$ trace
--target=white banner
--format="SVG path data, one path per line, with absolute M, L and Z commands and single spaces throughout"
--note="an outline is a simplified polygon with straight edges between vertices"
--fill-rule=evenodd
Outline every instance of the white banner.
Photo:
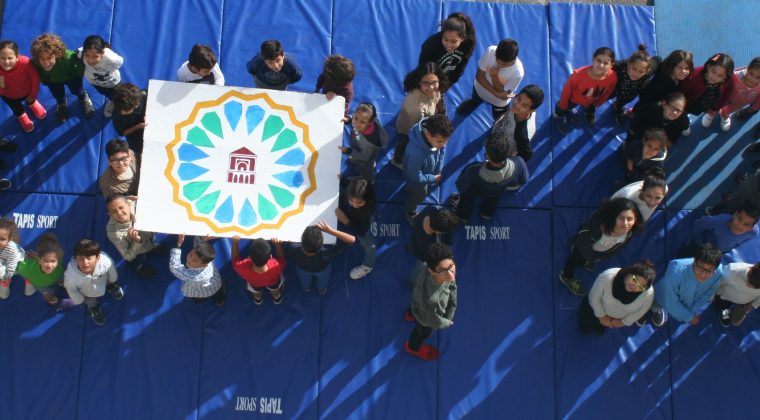
M 299 241 L 304 228 L 322 219 L 332 226 L 336 225 L 335 209 L 338 202 L 338 177 L 341 157 L 338 147 L 342 142 L 344 100 L 338 96 L 327 102 L 325 95 L 150 80 L 149 84 L 145 133 L 135 228 L 146 231 L 230 237 L 235 235 L 268 239 L 274 237 L 289 241 Z M 334 238 L 325 234 L 325 243 L 334 243 Z

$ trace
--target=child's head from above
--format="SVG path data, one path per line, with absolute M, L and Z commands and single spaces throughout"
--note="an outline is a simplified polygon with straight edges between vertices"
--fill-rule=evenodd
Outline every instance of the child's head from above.
M 92 240 L 86 239 L 82 239 L 75 244 L 74 249 L 75 260 L 78 268 L 83 274 L 91 274 L 93 273 L 100 258 L 101 249 L 98 243 Z
M 760 57 L 755 57 L 750 63 L 747 67 L 746 73 L 743 81 L 745 85 L 751 88 L 757 87 L 760 82 Z
M 102 37 L 95 35 L 90 35 L 83 41 L 83 59 L 85 63 L 91 66 L 96 66 L 103 58 L 106 49 L 111 47 Z
M 760 263 L 756 263 L 756 264 L 752 266 L 749 270 L 747 275 L 748 279 L 747 284 L 751 287 L 756 289 L 760 289 Z
M 249 255 L 251 259 L 254 266 L 261 267 L 265 266 L 267 262 L 271 257 L 271 247 L 269 244 L 269 242 L 263 239 L 257 238 L 252 241 L 249 250 Z
M 432 98 L 439 91 L 447 86 L 446 82 L 447 80 L 440 67 L 436 62 L 427 62 L 420 65 L 405 76 L 403 86 L 405 92 L 411 92 L 417 88 L 426 96 Z
M 723 53 L 718 53 L 709 58 L 704 64 L 705 78 L 706 81 L 711 84 L 718 84 L 726 82 L 733 73 L 734 69 L 734 62 L 730 55 Z
M 323 235 L 321 230 L 317 226 L 313 225 L 307 227 L 302 234 L 301 240 L 302 248 L 303 252 L 309 255 L 313 255 L 319 252 L 323 244 Z
M 620 269 L 613 280 L 613 284 L 617 281 L 623 280 L 626 291 L 634 293 L 637 292 L 642 292 L 649 288 L 655 278 L 655 269 L 653 263 L 647 260 L 643 260 L 637 262 L 630 266 Z
M 436 242 L 427 247 L 425 251 L 425 262 L 427 269 L 436 283 L 441 284 L 447 281 L 454 281 L 456 274 L 456 267 L 451 249 L 447 244 Z
M 188 69 L 193 73 L 205 77 L 209 75 L 217 63 L 217 57 L 211 48 L 205 45 L 195 44 L 192 49 L 188 57 Z
M 752 231 L 760 218 L 760 210 L 749 202 L 740 209 L 735 212 L 734 213 L 730 222 L 729 223 L 729 230 L 736 235 L 741 235 Z
M 652 60 L 651 57 L 647 51 L 647 46 L 644 44 L 640 44 L 637 51 L 632 54 L 626 61 L 626 71 L 630 80 L 636 81 L 648 75 L 651 69 Z
M 702 245 L 702 246 L 697 252 L 694 258 L 693 271 L 698 282 L 702 283 L 712 277 L 720 263 L 722 258 L 722 254 L 721 250 L 715 247 L 709 242 Z
M 269 69 L 275 72 L 279 72 L 282 68 L 284 64 L 284 51 L 280 42 L 276 40 L 267 40 L 262 43 L 260 47 L 260 55 Z
M 107 211 L 110 217 L 119 223 L 129 223 L 131 220 L 132 212 L 131 207 L 125 195 L 121 194 L 115 194 L 108 197 L 105 202 Z
M 538 85 L 531 84 L 524 87 L 514 99 L 511 104 L 512 111 L 519 116 L 524 116 L 528 115 L 538 108 L 544 102 L 544 92 Z
M 669 93 L 661 103 L 663 111 L 663 118 L 673 121 L 679 118 L 685 112 L 686 106 L 686 99 L 684 94 L 678 91 Z
M 346 194 L 349 204 L 354 208 L 360 208 L 364 206 L 368 203 L 374 202 L 375 199 L 373 186 L 365 179 L 361 177 L 354 177 L 349 183 L 346 189 Z
M 456 50 L 469 37 L 474 36 L 474 31 L 470 29 L 472 26 L 467 16 L 461 13 L 454 13 L 441 23 L 442 43 L 446 51 L 450 53 Z
M 200 241 L 187 256 L 186 264 L 188 268 L 195 269 L 204 267 L 215 259 L 215 251 L 212 245 L 204 241 Z
M 643 222 L 637 205 L 631 200 L 622 197 L 606 201 L 599 209 L 599 213 L 604 233 L 609 235 L 618 236 L 637 230 L 642 227 Z
M 693 54 L 691 52 L 683 50 L 674 50 L 662 61 L 660 73 L 671 78 L 672 81 L 678 82 L 686 79 L 694 70 Z
M 138 87 L 130 83 L 122 83 L 114 89 L 111 99 L 114 105 L 114 109 L 122 115 L 130 115 L 141 105 L 143 98 L 142 93 Z
M 355 70 L 353 62 L 348 58 L 335 54 L 327 57 L 324 62 L 323 71 L 325 78 L 339 84 L 347 84 L 353 80 L 355 76 Z
M 460 221 L 456 214 L 450 210 L 446 209 L 438 209 L 437 211 L 432 213 L 429 217 L 429 227 L 434 231 L 441 234 L 454 231 L 459 225 Z
M 611 68 L 613 64 L 615 59 L 615 55 L 612 49 L 605 47 L 600 47 L 595 51 L 593 55 L 593 59 L 591 69 L 592 75 L 598 77 L 604 77 L 608 72 Z
M 375 120 L 376 116 L 376 109 L 373 104 L 366 102 L 362 102 L 355 108 L 354 113 L 352 117 L 352 123 L 354 130 L 358 132 L 362 132 L 366 130 Z
M 658 156 L 667 146 L 667 142 L 668 140 L 666 132 L 662 128 L 656 127 L 645 129 L 642 139 L 642 147 L 643 145 L 642 154 L 644 159 L 652 159 Z
M 129 147 L 127 142 L 120 139 L 113 139 L 107 143 L 105 148 L 109 164 L 109 166 L 116 175 L 120 175 L 126 172 L 129 168 L 130 162 L 129 151 Z
M 436 114 L 424 120 L 424 127 L 423 134 L 430 145 L 438 149 L 445 147 L 446 143 L 453 132 L 454 128 L 450 120 L 444 115 L 440 114 Z
M 47 232 L 42 234 L 37 244 L 36 249 L 40 268 L 43 273 L 47 274 L 51 274 L 58 266 L 63 257 L 63 249 L 56 236 L 51 233 Z
M 516 144 L 512 138 L 508 136 L 500 136 L 497 138 L 495 137 L 488 140 L 485 145 L 485 156 L 491 164 L 498 166 L 503 166 L 508 157 L 516 155 Z
M 643 184 L 639 194 L 639 199 L 643 201 L 649 209 L 655 209 L 664 200 L 667 190 L 665 175 L 664 171 L 658 167 L 649 171 L 643 180 Z
M 519 52 L 519 48 L 518 44 L 515 40 L 507 38 L 500 41 L 496 48 L 495 55 L 497 66 L 501 68 L 508 67 L 512 66 L 515 62 L 517 58 Z
M 0 220 L 0 250 L 4 250 L 11 240 L 17 242 L 19 240 L 17 226 L 13 220 L 3 216 Z
M 50 71 L 59 59 L 63 58 L 66 52 L 66 46 L 60 37 L 54 34 L 49 33 L 45 33 L 33 39 L 31 46 L 31 52 L 33 59 L 37 61 L 45 71 Z
M 17 65 L 19 52 L 18 46 L 15 41 L 8 40 L 0 41 L 0 67 L 4 70 L 9 71 Z

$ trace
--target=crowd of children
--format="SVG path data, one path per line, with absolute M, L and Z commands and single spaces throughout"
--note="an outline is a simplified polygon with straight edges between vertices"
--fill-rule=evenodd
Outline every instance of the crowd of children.
M 396 147 L 391 163 L 402 171 L 405 182 L 403 213 L 412 230 L 410 249 L 416 260 L 408 279 L 414 290 L 404 318 L 416 324 L 403 349 L 427 361 L 438 357 L 438 350 L 422 342 L 435 330 L 452 326 L 457 299 L 456 268 L 450 235 L 469 220 L 479 201 L 481 220 L 486 223 L 495 215 L 501 195 L 529 183 L 528 161 L 533 155 L 531 144 L 536 109 L 544 103 L 544 92 L 538 85 L 519 86 L 527 70 L 520 59 L 518 41 L 507 38 L 487 47 L 478 61 L 471 97 L 457 106 L 456 115 L 466 116 L 487 101 L 495 122 L 484 143 L 485 160 L 467 165 L 456 178 L 456 191 L 442 207 L 418 208 L 431 188 L 441 184 L 446 145 L 455 128 L 447 116 L 444 94 L 460 79 L 476 47 L 476 29 L 468 16 L 453 12 L 421 46 L 418 65 L 403 80 L 404 99 L 396 120 Z M 691 53 L 677 49 L 663 59 L 651 56 L 644 44 L 624 60 L 616 61 L 613 49 L 602 47 L 593 52 L 592 63 L 571 73 L 553 112 L 556 129 L 563 135 L 572 129 L 580 112 L 586 125 L 593 128 L 597 122 L 596 110 L 612 98 L 616 124 L 629 127 L 621 158 L 626 177 L 617 183 L 618 191 L 584 222 L 571 241 L 571 251 L 559 279 L 574 294 L 584 296 L 587 288 L 574 276 L 577 268 L 595 271 L 597 262 L 618 252 L 641 229 L 668 192 L 663 165 L 670 147 L 690 132 L 688 114 L 702 115 L 701 123 L 708 128 L 718 114 L 722 131 L 729 131 L 733 120 L 745 119 L 760 110 L 760 57 L 736 71 L 731 56 L 719 52 L 695 69 Z M 109 217 L 107 236 L 130 269 L 142 277 L 152 277 L 156 270 L 147 263 L 148 254 L 169 255 L 169 271 L 182 282 L 182 294 L 198 304 L 210 298 L 218 306 L 224 305 L 226 289 L 215 263 L 214 238 L 194 238 L 193 247 L 182 264 L 183 234 L 170 251 L 158 243 L 155 234 L 134 229 L 146 107 L 147 92 L 121 78 L 123 60 L 101 36 L 89 35 L 77 50 L 69 50 L 58 35 L 46 33 L 33 39 L 30 58 L 20 54 L 14 41 L 0 41 L 0 93 L 25 132 L 35 130 L 26 108 L 38 119 L 46 118 L 46 109 L 36 100 L 40 82 L 48 87 L 56 101 L 56 118 L 61 123 L 70 117 L 65 87 L 78 98 L 86 119 L 96 112 L 83 84 L 84 79 L 108 99 L 103 111 L 121 137 L 105 144 L 108 166 L 99 181 Z M 737 264 L 721 267 L 720 255 L 758 236 L 759 175 L 751 175 L 736 194 L 710 209 L 710 215 L 695 224 L 695 233 L 655 287 L 655 266 L 647 260 L 601 272 L 580 307 L 579 324 L 584 333 L 644 323 L 651 310 L 653 325 L 662 326 L 669 312 L 680 321 L 698 323 L 698 314 L 717 291 L 722 325 L 739 324 L 749 311 L 760 304 L 760 265 Z M 327 294 L 333 258 L 356 241 L 363 248 L 363 259 L 348 274 L 355 281 L 369 275 L 376 265 L 376 246 L 372 225 L 376 207 L 374 190 L 375 162 L 390 142 L 373 103 L 363 102 L 353 108 L 355 66 L 349 58 L 337 54 L 326 57 L 314 91 L 331 99 L 337 95 L 345 97 L 344 123 L 351 125 L 348 144 L 339 148 L 347 157 L 347 171 L 341 175 L 339 205 L 334 213 L 345 232 L 321 222 L 304 230 L 300 244 L 286 244 L 276 239 L 252 239 L 245 256 L 240 254 L 240 237 L 232 238 L 231 265 L 242 280 L 254 304 L 262 305 L 265 291 L 276 305 L 283 301 L 285 266 L 293 264 L 301 290 Z M 20 249 L 15 223 L 0 218 L 0 299 L 8 298 L 11 278 L 17 273 L 26 280 L 25 294 L 40 292 L 46 302 L 60 311 L 85 302 L 93 322 L 102 326 L 106 317 L 97 299 L 107 292 L 119 301 L 124 295 L 113 260 L 94 240 L 81 239 L 64 270 L 63 248 L 53 233 L 43 234 L 34 253 Z M 266 40 L 246 66 L 256 88 L 282 90 L 303 79 L 301 67 L 277 40 Z M 211 48 L 197 44 L 176 71 L 178 82 L 224 85 L 225 77 Z M 337 238 L 336 246 L 323 245 L 324 232 Z M 2 139 L 0 150 L 13 153 L 15 145 Z M 58 299 L 56 284 L 65 288 L 68 298 Z M 10 181 L 2 179 L 0 189 L 10 188 Z M 635 108 L 626 106 L 638 98 Z

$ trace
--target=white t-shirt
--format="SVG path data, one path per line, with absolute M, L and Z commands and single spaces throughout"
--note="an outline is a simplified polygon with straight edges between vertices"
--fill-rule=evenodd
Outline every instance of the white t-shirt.
M 624 243 L 628 236 L 627 234 L 619 236 L 611 236 L 603 233 L 601 238 L 591 246 L 593 250 L 599 252 L 605 252 L 611 249 L 617 245 Z
M 188 61 L 186 61 L 177 69 L 177 80 L 181 82 L 196 82 L 203 78 L 199 75 L 191 72 L 188 67 Z M 225 80 L 218 63 L 212 68 L 211 73 L 214 77 L 214 85 L 220 86 L 224 86 Z
M 520 83 L 524 75 L 524 71 L 522 63 L 518 57 L 514 64 L 509 67 L 501 68 L 498 73 L 499 80 L 504 83 L 504 91 L 511 91 L 516 94 Z M 495 54 L 497 46 L 490 46 L 484 54 L 480 58 L 478 62 L 478 68 L 484 72 L 486 80 L 490 83 L 493 83 L 489 71 L 489 69 L 497 67 L 496 57 Z M 485 101 L 495 106 L 500 107 L 506 106 L 511 100 L 500 99 L 495 96 L 485 88 L 476 80 L 474 83 L 474 87 L 478 95 Z
M 643 187 L 643 180 L 626 185 L 612 195 L 611 199 L 620 198 L 627 198 L 635 202 L 641 214 L 644 221 L 648 220 L 654 212 L 656 208 L 654 209 L 650 209 L 643 200 L 640 199 L 640 194 Z M 667 185 L 665 189 L 667 195 Z

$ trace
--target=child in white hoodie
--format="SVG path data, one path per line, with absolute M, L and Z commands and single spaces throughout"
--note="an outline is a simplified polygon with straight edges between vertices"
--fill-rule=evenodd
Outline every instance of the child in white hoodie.
M 106 253 L 102 252 L 98 243 L 88 239 L 82 239 L 74 246 L 74 257 L 69 263 L 64 274 L 64 285 L 70 299 L 62 299 L 60 309 L 66 309 L 84 302 L 89 309 L 89 314 L 95 325 L 103 325 L 105 321 L 105 316 L 97 298 L 102 297 L 107 290 L 115 300 L 121 300 L 124 296 L 124 292 L 117 282 L 118 275 L 112 260 Z

